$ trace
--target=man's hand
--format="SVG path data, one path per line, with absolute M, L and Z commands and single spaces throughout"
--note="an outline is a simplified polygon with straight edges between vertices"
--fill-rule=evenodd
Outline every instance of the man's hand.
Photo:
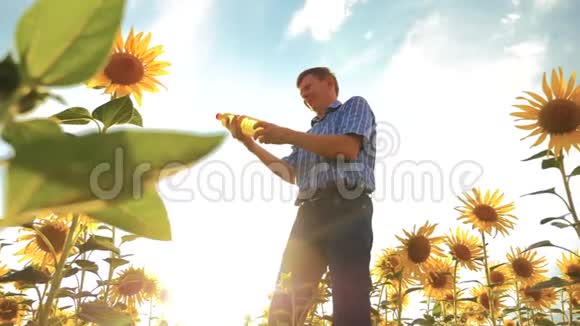
M 246 117 L 243 115 L 235 115 L 234 119 L 233 119 L 227 123 L 226 124 L 226 125 L 233 137 L 241 142 L 246 146 L 250 145 L 254 142 L 252 138 L 243 134 L 241 128 L 241 121 Z
M 291 135 L 294 132 L 291 129 L 278 126 L 274 124 L 263 121 L 259 121 L 253 128 L 257 130 L 254 135 L 253 138 L 257 140 L 261 143 L 268 144 L 289 144 Z

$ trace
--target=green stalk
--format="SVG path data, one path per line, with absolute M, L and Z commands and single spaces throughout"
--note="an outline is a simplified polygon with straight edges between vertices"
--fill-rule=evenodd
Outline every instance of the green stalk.
M 404 296 L 402 292 L 402 282 L 403 274 L 402 270 L 399 277 L 398 288 L 398 325 L 402 325 L 401 321 L 402 319 L 402 312 L 403 308 L 402 307 Z
M 76 230 L 79 220 L 80 216 L 79 214 L 74 214 L 71 226 L 67 235 L 61 256 L 61 258 L 56 266 L 52 281 L 50 283 L 50 290 L 47 298 L 45 303 L 39 316 L 39 325 L 47 325 L 50 316 L 52 311 L 53 302 L 59 289 L 62 280 L 65 263 L 67 259 L 68 255 L 74 244 L 74 234 Z
M 518 321 L 520 325 L 524 325 L 522 324 L 521 313 L 520 311 L 521 305 L 519 293 L 518 281 L 516 280 L 514 280 L 516 295 L 516 308 Z
M 454 323 L 457 324 L 457 294 L 456 290 L 457 272 L 458 262 L 456 259 L 455 263 L 453 275 L 453 311 Z
M 564 162 L 564 157 L 562 156 L 558 167 L 562 177 L 568 200 L 569 209 L 571 214 L 572 214 L 574 221 L 574 228 L 576 232 L 578 237 L 580 238 L 580 221 L 577 214 L 571 194 L 571 192 L 569 184 L 569 178 L 566 176 Z
M 107 279 L 104 297 L 104 301 L 107 305 L 108 304 L 108 300 L 110 288 L 110 284 L 113 276 L 113 270 L 114 272 L 113 263 L 109 264 L 108 278 Z M 116 229 L 116 227 L 112 226 L 112 239 L 113 245 L 115 245 Z M 110 258 L 116 258 L 116 254 L 113 252 L 110 253 Z
M 492 323 L 493 326 L 496 326 L 496 323 L 494 311 L 494 302 L 493 291 L 491 287 L 490 275 L 488 263 L 487 246 L 485 239 L 484 231 L 483 233 L 481 230 L 482 242 L 483 246 L 485 271 L 487 284 L 488 300 L 490 312 Z

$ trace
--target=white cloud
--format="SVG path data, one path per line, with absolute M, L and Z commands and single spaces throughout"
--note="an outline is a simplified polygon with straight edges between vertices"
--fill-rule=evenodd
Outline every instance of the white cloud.
M 366 0 L 305 0 L 304 7 L 295 13 L 289 25 L 288 30 L 289 35 L 293 37 L 308 31 L 310 31 L 314 39 L 320 41 L 328 41 L 331 37 L 333 33 L 337 32 L 351 14 L 353 7 L 358 3 L 364 2 Z
M 361 52 L 347 59 L 344 65 L 337 69 L 338 73 L 341 75 L 345 75 L 361 67 L 369 65 L 377 62 L 380 57 L 380 53 L 378 47 L 369 47 Z
M 512 0 L 512 4 L 516 7 L 518 7 L 520 4 L 520 0 Z
M 514 44 L 505 48 L 505 53 L 513 56 L 523 58 L 527 58 L 536 56 L 540 56 L 544 54 L 546 50 L 545 43 L 540 41 L 525 41 L 515 44 Z
M 515 13 L 510 13 L 501 19 L 501 22 L 504 24 L 513 24 L 518 21 L 521 17 L 519 14 Z
M 547 10 L 549 10 L 555 7 L 560 1 L 561 0 L 535 0 L 534 3 L 534 7 L 538 9 Z

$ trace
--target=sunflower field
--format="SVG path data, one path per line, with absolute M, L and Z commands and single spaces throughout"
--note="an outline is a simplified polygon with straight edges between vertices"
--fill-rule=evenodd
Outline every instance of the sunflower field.
M 151 34 L 132 30 L 123 36 L 120 28 L 126 6 L 125 0 L 35 0 L 14 28 L 15 50 L 0 59 L 0 126 L 2 139 L 12 148 L 12 156 L 1 160 L 5 168 L 5 208 L 0 227 L 14 238 L 0 239 L 0 325 L 58 326 L 63 325 L 168 325 L 163 310 L 167 295 L 163 282 L 143 267 L 133 263 L 126 244 L 140 239 L 171 240 L 168 214 L 155 187 L 160 180 L 190 167 L 217 148 L 225 136 L 146 130 L 140 110 L 145 92 L 154 93 L 164 88 L 162 76 L 170 73 L 171 63 L 162 60 L 163 46 L 151 44 Z M 566 160 L 570 153 L 580 150 L 580 86 L 576 86 L 576 74 L 567 75 L 559 68 L 543 75 L 541 92 L 526 91 L 514 105 L 517 128 L 530 132 L 524 138 L 535 137 L 532 147 L 542 147 L 540 152 L 523 161 L 540 163 L 541 169 L 558 169 L 564 193 L 560 194 L 553 188 L 530 193 L 525 196 L 558 196 L 567 210 L 563 215 L 545 218 L 540 223 L 561 232 L 574 232 L 579 241 L 566 247 L 543 241 L 506 249 L 501 260 L 491 261 L 488 246 L 491 239 L 508 236 L 520 219 L 512 213 L 517 205 L 499 189 L 472 189 L 457 198 L 456 218 L 465 225 L 449 233 L 441 232 L 441 226 L 430 221 L 396 232 L 398 245 L 384 249 L 373 263 L 372 320 L 375 325 L 580 325 L 580 221 L 570 185 L 570 179 L 580 174 L 580 166 Z M 312 294 L 306 325 L 332 325 L 332 280 L 326 275 Z M 52 92 L 54 88 L 81 85 L 103 96 L 102 105 L 86 109 L 82 103 L 70 103 Z M 61 102 L 63 110 L 45 118 L 22 119 L 49 99 Z M 558 274 L 550 274 L 546 260 L 536 249 L 549 246 L 559 251 Z M 267 325 L 268 310 L 262 314 L 247 317 L 246 325 Z M 89 132 L 73 133 L 67 129 L 73 126 L 86 126 Z M 293 275 L 285 275 L 280 286 L 291 291 L 287 284 Z M 410 305 L 412 297 L 420 297 L 420 307 Z M 64 11 L 75 12 L 64 21 L 61 16 Z M 3 254 L 10 248 L 17 248 L 12 256 Z M 463 271 L 480 277 L 465 277 Z M 117 174 L 107 174 L 114 167 Z

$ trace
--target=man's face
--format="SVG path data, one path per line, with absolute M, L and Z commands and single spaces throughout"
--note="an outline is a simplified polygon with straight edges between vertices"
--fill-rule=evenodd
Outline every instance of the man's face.
M 319 80 L 316 76 L 309 74 L 304 77 L 299 85 L 300 94 L 304 101 L 306 105 L 313 109 L 318 109 L 323 107 L 328 104 L 328 100 L 332 95 L 332 89 L 333 85 L 330 80 Z

